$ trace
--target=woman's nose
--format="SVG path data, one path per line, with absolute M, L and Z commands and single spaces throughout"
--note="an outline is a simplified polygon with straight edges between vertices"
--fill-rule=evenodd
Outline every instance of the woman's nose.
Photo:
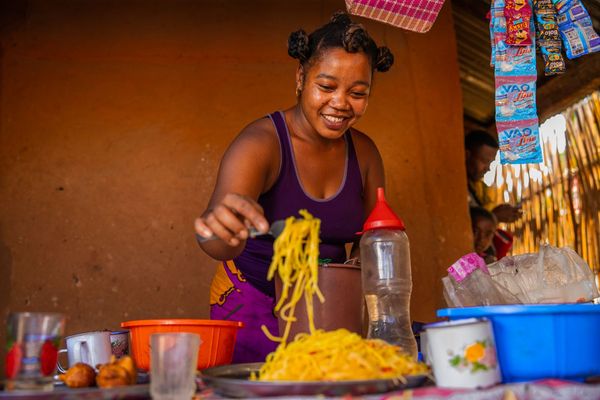
M 330 105 L 333 107 L 337 109 L 344 110 L 349 108 L 349 103 L 346 94 L 341 92 L 334 92 L 332 97 L 330 101 Z

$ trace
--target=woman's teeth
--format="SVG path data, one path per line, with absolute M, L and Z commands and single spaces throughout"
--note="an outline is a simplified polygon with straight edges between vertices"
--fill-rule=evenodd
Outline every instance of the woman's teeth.
M 344 118 L 342 117 L 337 117 L 325 115 L 323 115 L 324 118 L 329 121 L 333 123 L 337 123 L 342 122 Z

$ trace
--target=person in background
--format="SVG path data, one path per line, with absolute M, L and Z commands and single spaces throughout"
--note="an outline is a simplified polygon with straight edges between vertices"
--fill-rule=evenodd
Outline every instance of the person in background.
M 302 29 L 292 33 L 288 40 L 288 54 L 299 61 L 295 78 L 296 103 L 283 111 L 277 111 L 246 126 L 230 145 L 222 159 L 215 187 L 207 208 L 195 222 L 196 233 L 205 238 L 216 236 L 218 240 L 205 241 L 199 244 L 209 256 L 221 261 L 212 282 L 210 292 L 211 319 L 242 321 L 246 325 L 238 334 L 233 358 L 234 363 L 264 361 L 267 354 L 276 349 L 277 343 L 270 341 L 260 329 L 264 324 L 272 334 L 278 332 L 278 324 L 273 312 L 275 301 L 275 283 L 266 279 L 273 252 L 274 238 L 268 235 L 249 238 L 249 227 L 264 233 L 274 221 L 297 215 L 300 209 L 305 209 L 321 221 L 320 262 L 342 263 L 347 259 L 346 244 L 355 242 L 366 217 L 374 207 L 377 188 L 385 185 L 383 162 L 375 144 L 367 135 L 353 128 L 366 111 L 375 71 L 386 72 L 393 63 L 393 56 L 387 47 L 379 47 L 361 25 L 354 23 L 346 13 L 335 13 L 330 22 L 308 35 Z M 351 257 L 358 257 L 358 247 L 354 246 Z
M 496 232 L 497 224 L 496 217 L 489 211 L 482 207 L 470 207 L 470 213 L 472 226 L 474 251 L 483 258 L 487 264 L 497 261 L 496 252 L 493 244 L 493 240 Z
M 499 148 L 497 140 L 488 133 L 481 130 L 476 130 L 468 133 L 465 137 L 465 148 L 466 166 L 468 182 L 468 202 L 470 207 L 483 207 L 494 214 L 498 222 L 511 223 L 519 219 L 521 215 L 521 209 L 506 203 L 500 204 L 494 201 L 483 181 L 483 177 L 489 169 L 492 162 L 495 158 Z

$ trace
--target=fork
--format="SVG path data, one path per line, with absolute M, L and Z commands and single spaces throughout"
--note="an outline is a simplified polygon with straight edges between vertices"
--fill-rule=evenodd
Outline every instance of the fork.
M 270 235 L 276 238 L 282 233 L 285 227 L 285 220 L 275 220 L 270 226 L 269 230 L 265 233 L 260 232 L 256 228 L 252 227 L 248 229 L 250 238 L 254 238 L 257 236 Z M 200 235 L 196 232 L 196 238 L 199 243 L 205 242 L 206 241 L 219 239 L 214 233 L 212 236 L 207 238 Z

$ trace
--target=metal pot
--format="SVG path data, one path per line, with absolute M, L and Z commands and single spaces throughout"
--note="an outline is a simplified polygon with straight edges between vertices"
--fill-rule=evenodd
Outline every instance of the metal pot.
M 344 264 L 326 264 L 320 266 L 318 278 L 319 287 L 325 298 L 325 302 L 321 303 L 317 297 L 313 296 L 314 322 L 316 328 L 328 331 L 343 328 L 361 335 L 363 330 L 362 316 L 363 312 L 363 303 L 361 283 L 361 270 L 359 266 Z M 310 331 L 306 311 L 304 297 L 296 304 L 295 315 L 297 319 L 292 325 L 289 339 L 292 340 L 297 333 Z M 277 300 L 280 296 L 282 285 L 281 280 L 277 277 L 275 283 Z M 279 317 L 279 325 L 280 335 L 284 331 L 286 322 Z

